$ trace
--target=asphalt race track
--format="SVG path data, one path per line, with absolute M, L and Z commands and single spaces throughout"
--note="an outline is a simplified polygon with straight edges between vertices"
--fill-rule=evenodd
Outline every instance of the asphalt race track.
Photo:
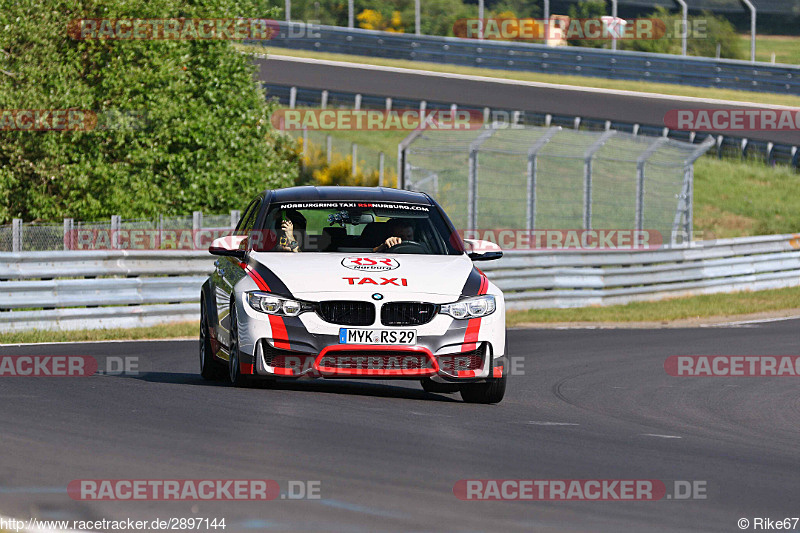
M 797 378 L 692 378 L 667 376 L 662 364 L 669 355 L 799 355 L 799 320 L 786 320 L 740 327 L 649 330 L 510 330 L 510 353 L 523 358 L 522 375 L 514 375 L 504 402 L 496 406 L 466 405 L 455 396 L 426 394 L 416 382 L 319 381 L 246 389 L 205 382 L 197 376 L 197 341 L 98 343 L 0 347 L 0 355 L 92 355 L 104 369 L 107 357 L 136 357 L 140 375 L 82 377 L 0 377 L 0 515 L 60 519 L 144 519 L 178 517 L 226 517 L 227 531 L 605 531 L 609 532 L 738 531 L 738 518 L 800 516 L 800 397 Z M 275 479 L 285 491 L 289 480 L 319 481 L 321 499 L 257 502 L 74 501 L 65 493 L 69 481 L 77 479 L 257 479 Z M 663 479 L 669 492 L 675 480 L 706 481 L 707 498 L 694 500 L 547 502 L 517 501 L 460 501 L 452 491 L 459 479 Z
M 388 97 L 449 102 L 462 106 L 480 109 L 484 107 L 523 110 L 527 111 L 662 126 L 665 114 L 673 109 L 748 109 L 771 106 L 766 102 L 745 107 L 710 101 L 652 94 L 613 91 L 552 84 L 516 83 L 512 80 L 484 79 L 416 71 L 409 69 L 391 69 L 382 67 L 362 66 L 355 63 L 319 61 L 275 55 L 271 55 L 269 59 L 253 59 L 259 68 L 259 80 L 268 83 L 315 89 L 359 93 Z M 800 145 L 800 130 L 772 131 L 734 132 L 736 136 L 791 145 Z

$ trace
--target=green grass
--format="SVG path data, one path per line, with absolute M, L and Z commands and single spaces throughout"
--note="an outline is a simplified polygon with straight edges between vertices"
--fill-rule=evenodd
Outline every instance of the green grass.
M 541 309 L 507 312 L 507 326 L 512 327 L 527 323 L 555 323 L 584 322 L 607 323 L 646 322 L 667 322 L 677 320 L 735 316 L 800 308 L 800 287 L 765 291 L 704 295 L 663 300 L 658 302 L 640 302 L 623 305 L 569 309 Z M 0 334 L 0 344 L 44 342 L 121 340 L 187 338 L 195 338 L 198 333 L 198 323 L 181 323 L 153 327 L 126 329 L 105 329 L 62 332 L 51 332 L 37 331 Z
M 720 160 L 707 155 L 697 161 L 695 167 L 695 180 L 694 229 L 702 233 L 698 238 L 718 238 L 800 232 L 800 174 L 785 166 L 770 167 L 760 162 L 729 159 Z
M 309 132 L 309 137 L 312 142 L 324 148 L 324 139 L 326 133 L 330 133 L 334 139 L 334 150 L 336 146 L 336 139 L 341 140 L 339 147 L 344 143 L 349 147 L 350 143 L 354 142 L 361 148 L 366 148 L 378 152 L 383 151 L 387 157 L 396 158 L 398 144 L 411 132 L 407 131 L 365 131 L 354 130 L 348 131 L 335 130 L 327 132 Z M 302 131 L 289 132 L 296 138 L 302 137 Z
M 525 323 L 600 322 L 665 322 L 683 319 L 718 317 L 725 317 L 800 308 L 800 287 L 793 288 L 725 294 L 715 294 L 669 299 L 656 302 L 639 302 L 623 305 L 569 309 L 539 309 L 507 312 L 507 326 L 513 326 Z
M 496 78 L 559 84 L 641 92 L 748 102 L 765 103 L 800 107 L 800 96 L 779 94 L 696 87 L 673 84 L 608 79 L 591 77 L 558 75 L 529 72 L 511 71 L 415 61 L 391 59 L 318 52 L 252 45 L 233 44 L 240 50 L 247 53 L 268 54 L 323 59 L 384 66 L 425 70 L 430 71 L 483 76 Z
M 775 63 L 800 64 L 800 37 L 794 36 L 760 36 L 756 35 L 756 57 L 757 61 L 761 61 L 770 62 L 772 59 L 771 54 L 775 53 Z M 741 35 L 742 40 L 746 42 L 746 47 L 749 59 L 750 39 L 750 34 Z
M 734 159 L 718 159 L 711 154 L 699 159 L 695 165 L 695 185 L 694 226 L 698 239 L 706 239 L 800 232 L 800 175 L 788 166 L 778 165 L 771 167 L 759 161 Z M 339 141 L 333 146 L 343 146 L 353 142 L 377 151 L 382 150 L 387 154 L 395 155 L 398 143 L 408 134 L 402 131 L 330 131 L 331 135 Z
M 199 322 L 185 322 L 148 327 L 124 329 L 103 329 L 64 331 L 43 331 L 39 330 L 7 333 L 0 333 L 0 344 L 60 342 L 75 342 L 109 340 L 126 340 L 195 337 L 199 336 Z

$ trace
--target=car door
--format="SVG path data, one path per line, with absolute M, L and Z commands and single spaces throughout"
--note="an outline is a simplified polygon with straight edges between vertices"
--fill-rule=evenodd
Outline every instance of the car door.
M 244 270 L 239 263 L 238 259 L 231 257 L 219 257 L 215 263 L 215 270 L 212 275 L 214 283 L 215 300 L 218 320 L 217 338 L 220 343 L 227 347 L 230 340 L 230 303 L 235 285 L 245 274 Z M 260 195 L 248 205 L 234 231 L 234 235 L 247 235 L 253 228 L 263 199 Z M 221 358 L 227 358 L 227 353 L 220 353 Z M 247 246 L 245 241 L 242 246 Z

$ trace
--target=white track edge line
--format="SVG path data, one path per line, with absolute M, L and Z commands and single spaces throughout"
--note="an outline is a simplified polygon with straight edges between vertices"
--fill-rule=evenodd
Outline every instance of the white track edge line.
M 275 59 L 281 61 L 290 61 L 304 63 L 311 63 L 346 68 L 366 70 L 374 70 L 398 73 L 421 75 L 436 77 L 522 86 L 566 90 L 579 92 L 598 93 L 643 98 L 733 106 L 763 109 L 774 109 L 798 111 L 797 107 L 730 100 L 674 95 L 592 87 L 529 81 L 473 75 L 441 72 L 407 68 L 355 63 L 340 61 L 272 54 L 268 54 L 266 60 Z

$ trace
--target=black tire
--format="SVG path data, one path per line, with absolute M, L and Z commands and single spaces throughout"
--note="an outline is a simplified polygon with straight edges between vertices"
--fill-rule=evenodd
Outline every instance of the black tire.
M 201 311 L 200 324 L 199 347 L 200 369 L 200 375 L 207 380 L 221 380 L 225 375 L 225 371 L 224 367 L 216 358 L 213 353 L 209 332 L 207 311 L 206 306 L 205 299 L 201 297 Z
M 460 393 L 463 400 L 468 403 L 491 404 L 498 403 L 503 399 L 506 388 L 507 376 L 503 376 L 502 378 L 494 379 L 484 383 L 471 383 L 460 385 Z
M 229 348 L 230 354 L 228 364 L 228 377 L 231 384 L 236 387 L 245 387 L 251 384 L 250 376 L 241 374 L 240 367 L 240 356 L 238 334 L 238 326 L 236 318 L 235 303 L 231 301 L 230 316 L 230 339 Z
M 426 392 L 431 393 L 449 394 L 459 392 L 460 386 L 454 383 L 443 383 L 435 382 L 429 378 L 425 378 L 420 380 L 422 387 Z

